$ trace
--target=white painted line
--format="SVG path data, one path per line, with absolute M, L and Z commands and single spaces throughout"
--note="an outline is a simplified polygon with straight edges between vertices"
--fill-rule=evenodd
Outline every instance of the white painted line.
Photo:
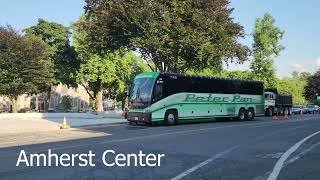
M 298 142 L 284 153 L 277 162 L 273 170 L 269 176 L 267 180 L 276 180 L 284 164 L 284 163 L 292 153 L 293 153 L 306 141 L 316 135 L 320 133 L 320 131 L 318 131 L 306 137 Z
M 314 144 L 309 148 L 302 151 L 302 152 L 288 160 L 287 162 L 286 160 L 285 166 L 286 166 L 294 162 L 299 159 L 303 156 L 310 152 L 311 151 L 316 147 L 320 145 L 320 142 L 319 142 L 315 144 Z
M 239 146 L 235 146 L 230 148 L 225 151 L 221 152 L 210 158 L 205 161 L 204 161 L 197 165 L 187 170 L 173 178 L 170 180 L 177 180 L 181 179 L 186 176 L 200 168 L 217 159 L 232 151 L 233 150 Z

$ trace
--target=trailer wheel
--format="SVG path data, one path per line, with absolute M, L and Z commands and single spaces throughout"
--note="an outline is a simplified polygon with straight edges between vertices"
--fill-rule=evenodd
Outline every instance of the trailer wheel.
M 292 113 L 292 108 L 289 107 L 288 110 L 288 115 L 291 115 Z
M 267 108 L 265 112 L 265 116 L 272 116 L 273 113 L 272 108 Z
M 172 125 L 176 125 L 178 121 L 178 117 L 177 112 L 176 110 L 167 110 L 165 114 L 165 119 L 164 117 L 165 123 L 165 124 L 170 126 Z

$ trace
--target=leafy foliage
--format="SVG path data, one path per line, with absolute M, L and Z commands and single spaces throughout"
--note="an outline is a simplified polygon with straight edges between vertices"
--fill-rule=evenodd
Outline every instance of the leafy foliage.
M 64 95 L 66 96 L 62 96 L 62 99 L 60 104 L 59 105 L 59 109 L 63 111 L 64 112 L 68 110 L 71 110 L 72 108 L 72 97 L 68 95 Z
M 50 56 L 54 64 L 54 72 L 56 83 L 60 82 L 69 86 L 76 86 L 76 71 L 79 69 L 80 63 L 76 57 L 75 51 L 70 45 L 69 36 L 70 38 L 70 33 L 69 29 L 60 24 L 55 23 L 46 21 L 40 18 L 37 25 L 31 27 L 24 30 L 27 36 L 34 36 L 39 38 L 48 44 L 49 48 Z
M 115 70 L 115 65 L 112 61 L 114 57 L 113 55 L 110 55 L 103 58 L 98 55 L 93 55 L 88 60 L 81 64 L 80 68 L 77 75 L 77 82 L 82 85 L 86 90 L 90 97 L 92 101 L 92 108 L 94 111 L 98 110 L 98 103 L 102 103 L 103 102 L 99 102 L 98 97 L 99 91 L 100 93 L 103 88 L 106 88 L 107 84 L 108 84 L 114 81 L 116 77 L 115 74 L 116 68 Z
M 78 58 L 82 61 L 77 77 L 78 82 L 84 86 L 92 100 L 94 101 L 93 105 L 93 109 L 97 109 L 97 94 L 103 90 L 105 96 L 122 102 L 123 109 L 128 90 L 128 87 L 131 85 L 134 78 L 137 74 L 146 70 L 147 69 L 146 65 L 141 58 L 137 56 L 132 52 L 128 52 L 124 50 L 118 51 L 111 53 L 105 54 L 104 56 L 96 54 L 88 49 L 88 42 L 84 40 L 88 37 L 86 32 L 79 28 L 79 23 L 83 22 L 85 16 L 81 16 L 78 23 L 73 24 L 74 40 L 74 46 L 78 55 Z
M 236 70 L 238 71 L 231 71 L 223 70 L 219 72 L 218 72 L 212 69 L 207 68 L 201 71 L 197 71 L 191 70 L 187 71 L 187 74 L 195 75 L 199 75 L 213 77 L 223 77 L 239 79 L 253 79 L 252 77 L 252 73 L 250 71 L 244 70 L 246 71 L 242 71 Z
M 200 1 L 188 0 L 181 1 L 177 0 L 168 1 L 158 0 L 151 1 L 147 0 L 134 1 L 128 0 L 87 0 L 85 8 L 87 13 L 86 20 L 81 23 L 81 28 L 88 33 L 85 40 L 92 51 L 94 51 L 101 55 L 121 49 L 138 50 L 142 55 L 146 59 L 153 62 L 159 71 L 180 72 L 184 72 L 189 69 L 195 69 L 200 70 L 209 66 L 216 69 L 221 70 L 222 66 L 222 61 L 235 60 L 239 62 L 244 62 L 249 52 L 249 48 L 237 42 L 237 39 L 244 36 L 243 27 L 237 23 L 236 24 L 230 16 L 233 9 L 228 8 L 229 0 L 202 0 Z
M 306 104 L 307 102 L 303 95 L 305 86 L 306 86 L 306 80 L 304 80 L 294 77 L 290 78 L 285 78 L 278 80 L 278 84 L 277 87 L 279 91 L 279 92 L 292 95 L 294 104 Z
M 8 97 L 12 100 L 13 106 L 13 111 L 16 112 L 16 100 L 18 96 L 25 93 L 29 93 L 39 91 L 44 88 L 50 86 L 52 83 L 53 74 L 52 63 L 50 60 L 47 48 L 47 45 L 40 40 L 36 38 L 23 36 L 19 34 L 10 27 L 0 27 L 0 94 Z
M 257 19 L 255 25 L 255 29 L 253 35 L 254 42 L 253 47 L 253 55 L 254 59 L 252 63 L 251 62 L 251 67 L 253 74 L 254 79 L 263 81 L 266 87 L 275 87 L 277 84 L 277 80 L 274 66 L 274 62 L 273 58 L 277 57 L 284 48 L 280 43 L 280 41 L 285 33 L 275 26 L 275 20 L 270 14 L 265 14 L 262 19 Z
M 314 75 L 310 76 L 307 80 L 307 84 L 305 88 L 304 94 L 307 100 L 311 101 L 309 102 L 314 102 L 316 101 L 316 97 L 317 95 L 320 96 L 320 70 L 318 70 Z
M 134 78 L 138 73 L 143 72 L 147 68 L 140 58 L 136 56 L 131 52 L 126 52 L 125 54 L 117 53 L 112 53 L 107 56 L 102 58 L 101 56 L 97 55 L 92 55 L 91 58 L 86 61 L 80 67 L 77 78 L 78 82 L 84 86 L 92 100 L 94 101 L 93 108 L 95 111 L 97 108 L 97 96 L 99 92 L 104 91 L 106 96 L 113 99 L 123 102 L 122 106 L 124 106 L 124 101 L 127 95 L 128 89 Z
M 293 78 L 297 79 L 298 80 L 305 81 L 311 76 L 313 75 L 309 72 L 302 72 L 300 73 L 296 71 L 295 70 L 292 74 Z
M 121 58 L 114 58 L 113 60 L 115 64 L 116 69 L 116 73 L 115 73 L 117 78 L 106 88 L 106 94 L 109 98 L 114 99 L 121 102 L 122 108 L 123 109 L 124 109 L 126 97 L 129 90 L 130 85 L 132 84 L 135 76 L 140 73 L 146 71 L 150 70 L 149 69 L 140 57 L 136 56 L 133 52 L 127 52 L 122 55 L 121 54 Z

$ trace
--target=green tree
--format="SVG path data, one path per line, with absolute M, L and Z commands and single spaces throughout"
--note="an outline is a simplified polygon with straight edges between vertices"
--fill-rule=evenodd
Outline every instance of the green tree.
M 306 86 L 306 80 L 301 80 L 296 77 L 291 77 L 293 78 L 284 78 L 279 80 L 278 83 L 277 87 L 279 92 L 286 94 L 292 95 L 294 104 L 304 104 L 307 102 L 303 95 L 305 86 Z
M 224 76 L 226 77 L 240 79 L 253 79 L 252 74 L 253 73 L 247 70 L 242 71 L 236 70 L 232 71 L 224 71 Z
M 187 74 L 195 75 L 199 75 L 213 77 L 225 77 L 239 79 L 252 79 L 252 73 L 249 71 L 248 70 L 242 71 L 237 70 L 233 71 L 223 70 L 219 72 L 218 72 L 213 69 L 206 68 L 201 71 L 189 70 L 188 69 Z
M 64 95 L 66 96 L 62 96 L 62 99 L 60 104 L 59 105 L 59 109 L 63 111 L 64 112 L 68 111 L 66 110 L 71 110 L 72 106 L 72 97 L 68 95 Z
M 77 53 L 78 57 L 82 62 L 81 67 L 78 73 L 78 82 L 84 86 L 89 94 L 89 95 L 94 103 L 91 105 L 96 106 L 92 109 L 97 109 L 98 104 L 102 104 L 97 100 L 97 94 L 103 91 L 105 96 L 118 101 L 121 101 L 122 108 L 124 108 L 126 98 L 129 86 L 131 85 L 135 75 L 148 69 L 146 64 L 140 57 L 136 56 L 133 52 L 129 52 L 125 50 L 117 51 L 108 53 L 103 56 L 96 54 L 88 48 L 89 44 L 86 40 L 87 32 L 79 28 L 79 24 L 83 21 L 85 16 L 81 16 L 78 22 L 72 26 L 73 30 L 74 47 Z
M 124 109 L 126 100 L 130 85 L 132 84 L 135 76 L 140 73 L 146 71 L 150 70 L 149 68 L 140 57 L 136 56 L 133 52 L 126 52 L 119 58 L 115 58 L 114 61 L 116 68 L 116 72 L 115 74 L 117 78 L 111 83 L 107 86 L 106 91 L 106 95 L 112 99 L 116 100 L 121 102 L 121 106 L 123 110 Z
M 296 104 L 306 104 L 307 102 L 306 98 L 304 96 L 305 86 L 306 88 L 308 78 L 312 75 L 308 72 L 299 72 L 295 71 L 292 73 L 292 77 L 288 77 L 280 79 L 278 82 L 277 86 L 278 90 L 282 93 L 289 94 L 293 96 L 293 103 Z
M 80 68 L 77 75 L 77 82 L 83 86 L 86 90 L 89 96 L 91 101 L 90 105 L 91 105 L 93 111 L 102 110 L 98 108 L 101 103 L 102 95 L 102 90 L 106 88 L 108 84 L 112 83 L 117 77 L 116 76 L 116 67 L 114 61 L 115 58 L 119 58 L 118 55 L 110 54 L 109 55 L 102 58 L 101 56 L 97 55 L 93 55 L 88 59 L 80 65 Z
M 240 24 L 233 22 L 231 15 L 233 9 L 228 7 L 230 1 L 226 0 L 206 0 L 202 1 L 186 0 L 183 1 L 177 0 L 168 1 L 158 0 L 151 1 L 147 0 L 134 1 L 128 0 L 87 0 L 85 8 L 86 10 L 86 20 L 81 23 L 81 27 L 88 35 L 85 40 L 92 51 L 94 51 L 101 55 L 121 49 L 138 50 L 146 60 L 153 62 L 158 70 L 162 71 L 177 72 L 184 72 L 190 69 L 202 69 L 208 67 L 216 68 L 219 72 L 222 68 L 222 61 L 228 62 L 229 60 L 241 62 L 245 61 L 249 53 L 249 48 L 239 43 L 237 39 L 244 36 L 243 28 Z
M 255 25 L 255 29 L 253 35 L 253 41 L 254 39 L 253 48 L 253 56 L 254 60 L 251 64 L 251 68 L 253 75 L 254 79 L 263 81 L 266 87 L 276 87 L 277 83 L 276 72 L 274 65 L 274 58 L 277 57 L 284 48 L 284 46 L 280 44 L 280 40 L 283 38 L 284 32 L 279 28 L 275 26 L 275 19 L 269 14 L 265 14 L 262 19 L 257 19 Z
M 132 83 L 134 78 L 137 74 L 147 70 L 148 68 L 141 58 L 134 55 L 133 52 L 128 52 L 122 53 L 116 52 L 118 53 L 110 53 L 107 57 L 102 57 L 98 55 L 92 55 L 89 59 L 85 61 L 81 64 L 80 69 L 78 73 L 78 83 L 84 86 L 92 101 L 91 107 L 95 110 L 98 110 L 98 107 L 101 102 L 98 102 L 102 99 L 98 95 L 103 92 L 107 97 L 122 102 L 122 108 L 124 108 L 128 90 L 129 87 Z
M 299 72 L 297 79 L 305 81 L 311 76 L 313 75 L 309 72 L 301 72 L 300 74 Z
M 68 28 L 63 26 L 63 25 L 52 22 L 49 22 L 39 18 L 37 25 L 28 28 L 24 30 L 27 36 L 33 36 L 37 37 L 41 39 L 48 44 L 49 48 L 50 56 L 53 62 L 54 66 L 54 75 L 56 83 L 60 83 L 65 84 L 69 86 L 76 86 L 76 72 L 79 68 L 80 64 L 79 60 L 78 60 L 73 47 L 71 47 L 69 39 L 71 34 Z
M 307 100 L 311 102 L 316 102 L 316 96 L 320 96 L 320 70 L 318 70 L 315 74 L 307 78 L 307 84 L 304 91 L 304 95 Z
M 224 75 L 224 70 L 217 71 L 216 69 L 206 68 L 205 69 L 199 70 L 194 69 L 190 69 L 185 72 L 187 74 L 194 75 L 198 75 L 212 77 L 219 77 Z
M 9 26 L 7 27 L 0 27 L 0 94 L 9 97 L 12 102 L 12 112 L 17 112 L 17 99 L 19 95 L 26 93 L 30 93 L 41 90 L 43 88 L 52 84 L 53 76 L 53 72 L 52 63 L 50 60 L 47 45 L 37 38 L 23 36 L 19 34 L 15 31 Z

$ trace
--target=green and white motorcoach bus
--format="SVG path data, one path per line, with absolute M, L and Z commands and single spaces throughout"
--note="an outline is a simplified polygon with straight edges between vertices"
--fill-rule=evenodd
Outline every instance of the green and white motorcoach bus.
M 236 118 L 240 120 L 253 120 L 255 116 L 264 115 L 264 87 L 262 82 L 249 80 L 244 80 L 224 78 L 213 78 L 201 76 L 195 76 L 169 73 L 149 72 L 139 74 L 135 77 L 134 82 L 130 89 L 129 96 L 129 110 L 127 116 L 128 122 L 143 122 L 151 124 L 158 122 L 169 125 L 173 125 L 181 122 L 207 120 L 214 120 L 217 118 Z

